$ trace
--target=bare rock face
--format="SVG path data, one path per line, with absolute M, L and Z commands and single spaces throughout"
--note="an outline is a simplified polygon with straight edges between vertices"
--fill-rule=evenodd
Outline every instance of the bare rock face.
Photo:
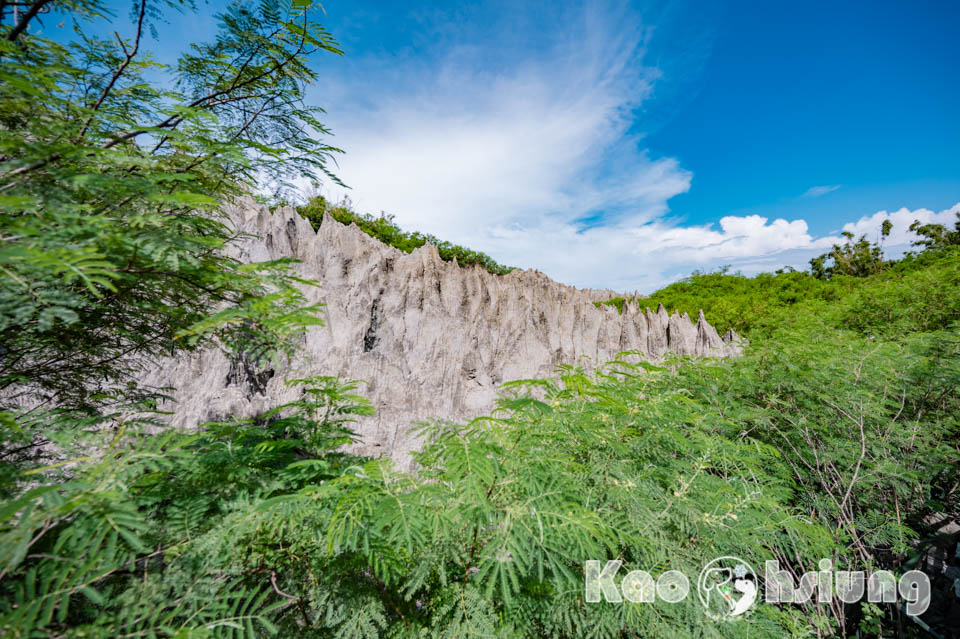
M 177 388 L 170 422 L 181 427 L 230 416 L 251 416 L 296 398 L 298 391 L 284 386 L 284 377 L 325 374 L 366 381 L 365 395 L 375 404 L 376 414 L 354 425 L 361 439 L 354 452 L 370 455 L 388 455 L 405 464 L 418 443 L 410 432 L 413 421 L 434 418 L 462 421 L 492 410 L 499 385 L 508 380 L 549 376 L 560 363 L 591 365 L 608 361 L 622 351 L 637 351 L 650 361 L 660 361 L 669 351 L 681 356 L 727 356 L 740 354 L 739 338 L 728 334 L 723 341 L 701 313 L 695 326 L 686 315 L 668 316 L 664 308 L 641 310 L 634 300 L 625 304 L 621 315 L 613 306 L 593 304 L 617 295 L 611 291 L 583 290 L 560 284 L 534 269 L 496 276 L 477 266 L 466 268 L 441 260 L 435 247 L 426 245 L 408 254 L 378 242 L 352 225 L 346 226 L 326 215 L 318 231 L 289 207 L 271 213 L 248 197 L 224 209 L 236 228 L 257 237 L 242 241 L 235 249 L 241 259 L 255 261 L 292 257 L 301 261 L 294 267 L 299 276 L 319 282 L 322 287 L 306 289 L 309 300 L 325 302 L 325 326 L 311 329 L 304 337 L 301 353 L 283 370 L 259 370 L 241 358 L 233 361 L 214 349 L 189 357 L 167 361 L 145 374 L 144 383 Z

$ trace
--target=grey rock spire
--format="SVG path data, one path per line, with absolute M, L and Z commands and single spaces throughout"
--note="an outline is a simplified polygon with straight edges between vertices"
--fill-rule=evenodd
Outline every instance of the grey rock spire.
M 581 363 L 588 367 L 613 359 L 620 352 L 634 350 L 656 362 L 672 351 L 679 355 L 726 356 L 739 354 L 738 339 L 721 340 L 701 313 L 695 326 L 687 316 L 668 316 L 665 308 L 642 311 L 635 301 L 626 302 L 621 315 L 613 306 L 593 304 L 616 295 L 609 291 L 584 290 L 557 283 L 538 271 L 527 270 L 496 277 L 478 266 L 464 267 L 441 259 L 436 248 L 428 244 L 408 254 L 378 242 L 352 225 L 346 226 L 325 215 L 318 231 L 288 206 L 273 213 L 246 197 L 224 208 L 236 229 L 252 235 L 234 248 L 236 257 L 252 262 L 293 256 L 298 275 L 319 282 L 322 287 L 304 289 L 309 301 L 325 303 L 325 326 L 309 330 L 296 359 L 268 372 L 249 370 L 248 362 L 235 362 L 214 349 L 161 363 L 146 373 L 143 382 L 176 388 L 171 423 L 184 427 L 228 416 L 250 416 L 296 398 L 296 390 L 285 387 L 282 380 L 290 375 L 325 374 L 366 381 L 363 391 L 375 405 L 377 413 L 354 425 L 362 441 L 353 450 L 367 455 L 389 455 L 404 465 L 418 444 L 411 431 L 411 422 L 432 418 L 463 420 L 491 411 L 500 384 L 510 380 L 551 375 L 559 363 Z

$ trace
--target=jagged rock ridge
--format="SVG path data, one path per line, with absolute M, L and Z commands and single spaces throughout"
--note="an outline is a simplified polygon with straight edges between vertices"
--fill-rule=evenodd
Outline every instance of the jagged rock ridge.
M 436 248 L 428 244 L 407 255 L 327 216 L 317 232 L 289 206 L 272 213 L 248 197 L 224 208 L 235 227 L 256 237 L 242 242 L 235 249 L 241 259 L 255 261 L 294 256 L 298 274 L 323 286 L 305 290 L 310 300 L 325 302 L 325 326 L 309 330 L 292 371 L 255 370 L 242 358 L 233 361 L 213 350 L 163 363 L 147 374 L 143 382 L 176 388 L 172 424 L 186 426 L 227 416 L 250 416 L 296 398 L 297 391 L 283 386 L 284 373 L 333 374 L 368 382 L 365 391 L 378 412 L 355 426 L 362 440 L 356 452 L 406 461 L 417 443 L 410 431 L 412 421 L 430 418 L 465 420 L 491 410 L 500 383 L 514 379 L 549 376 L 560 363 L 603 363 L 623 351 L 637 350 L 649 361 L 661 360 L 669 351 L 682 356 L 728 356 L 740 353 L 738 338 L 731 332 L 722 339 L 701 313 L 695 325 L 686 314 L 669 316 L 662 306 L 655 312 L 641 309 L 634 300 L 625 304 L 621 315 L 613 306 L 593 304 L 613 296 L 613 292 L 584 290 L 558 283 L 532 269 L 496 276 L 477 266 L 466 268 L 441 260 Z

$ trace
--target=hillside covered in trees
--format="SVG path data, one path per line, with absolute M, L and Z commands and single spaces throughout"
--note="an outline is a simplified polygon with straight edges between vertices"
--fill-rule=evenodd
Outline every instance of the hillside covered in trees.
M 853 243 L 853 237 L 846 237 L 847 243 L 834 246 L 830 252 L 812 260 L 810 272 L 785 269 L 752 277 L 729 273 L 728 267 L 712 273 L 697 272 L 648 296 L 636 299 L 638 304 L 655 307 L 662 303 L 667 309 L 694 314 L 703 309 L 722 332 L 731 329 L 743 333 L 789 321 L 790 316 L 815 314 L 831 317 L 838 325 L 863 331 L 889 332 L 898 328 L 909 331 L 946 327 L 960 318 L 960 300 L 954 295 L 957 285 L 956 253 L 960 248 L 960 222 L 958 218 L 955 232 L 940 225 L 923 226 L 914 250 L 897 260 L 886 260 L 880 247 L 862 238 Z M 621 297 L 601 302 L 621 309 L 625 299 Z
M 957 628 L 957 603 L 946 570 L 957 547 L 960 516 L 960 229 L 920 227 L 918 252 L 895 262 L 852 240 L 803 271 L 763 275 L 697 274 L 642 301 L 709 315 L 721 330 L 734 327 L 751 341 L 743 357 L 726 360 L 670 360 L 658 365 L 618 358 L 590 372 L 563 366 L 551 378 L 508 381 L 495 411 L 463 425 L 425 421 L 416 471 L 400 472 L 386 460 L 346 455 L 352 420 L 371 410 L 357 383 L 328 370 L 287 380 L 299 398 L 257 417 L 161 429 L 157 405 L 170 389 L 137 386 L 141 362 L 215 346 L 247 362 L 263 363 L 293 351 L 306 328 L 323 322 L 286 260 L 248 264 L 228 256 L 236 237 L 220 216 L 219 203 L 251 191 L 268 192 L 326 172 L 337 149 L 326 144 L 320 109 L 303 104 L 303 87 L 317 78 L 309 56 L 340 54 L 318 4 L 306 1 L 231 4 L 212 43 L 197 44 L 169 67 L 144 55 L 142 39 L 176 3 L 133 2 L 136 33 L 98 37 L 107 7 L 95 1 L 0 3 L 0 633 L 5 637 L 778 637 L 946 637 Z M 836 570 L 930 574 L 933 598 L 921 614 L 895 600 L 845 603 L 830 597 L 783 605 L 760 599 L 745 617 L 717 622 L 694 593 L 681 601 L 589 602 L 585 593 L 586 562 L 618 559 L 655 577 L 674 570 L 695 578 L 703 566 L 724 555 L 744 558 L 757 569 L 771 559 L 796 578 L 829 560 Z M 77 36 L 65 44 L 42 36 L 37 20 L 78 18 Z M 368 234 L 396 234 L 392 221 L 353 217 Z M 499 270 L 488 258 L 450 246 L 451 255 Z M 400 243 L 434 240 L 403 235 Z

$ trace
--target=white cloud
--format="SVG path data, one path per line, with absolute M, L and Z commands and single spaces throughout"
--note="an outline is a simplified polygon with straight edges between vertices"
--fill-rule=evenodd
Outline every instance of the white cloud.
M 823 185 L 821 186 L 814 186 L 808 189 L 801 197 L 810 197 L 812 198 L 819 197 L 840 189 L 843 185 Z
M 914 220 L 918 220 L 923 224 L 941 224 L 952 230 L 957 219 L 956 215 L 960 210 L 960 203 L 938 213 L 923 208 L 911 211 L 905 207 L 891 213 L 880 211 L 869 216 L 864 216 L 855 222 L 851 222 L 844 225 L 842 230 L 852 233 L 856 237 L 866 235 L 869 241 L 878 241 L 880 233 L 880 229 L 884 221 L 888 220 L 894 225 L 890 235 L 884 242 L 885 247 L 906 247 L 919 237 L 908 229 Z
M 492 247 L 510 263 L 539 268 L 559 280 L 585 286 L 646 293 L 689 274 L 694 269 L 710 270 L 725 265 L 749 275 L 789 266 L 799 269 L 807 269 L 810 259 L 827 251 L 834 244 L 843 241 L 839 236 L 812 237 L 804 220 L 770 219 L 756 215 L 722 217 L 718 225 L 683 226 L 662 218 L 647 222 L 641 218 L 627 218 L 617 225 L 596 227 L 579 232 L 573 225 L 497 229 L 489 237 Z M 877 240 L 882 222 L 889 218 L 895 227 L 884 245 L 889 256 L 901 254 L 917 236 L 907 230 L 914 219 L 952 226 L 960 209 L 959 203 L 949 209 L 936 213 L 926 209 L 909 210 L 905 208 L 892 213 L 882 211 L 845 225 L 842 229 Z
M 659 71 L 642 63 L 644 39 L 649 32 L 625 9 L 589 7 L 560 21 L 556 32 L 540 35 L 543 47 L 498 54 L 510 63 L 490 66 L 486 61 L 489 51 L 464 44 L 436 53 L 436 60 L 400 56 L 366 59 L 358 70 L 331 89 L 327 103 L 336 144 L 348 150 L 339 160 L 338 175 L 353 188 L 350 194 L 360 209 L 393 213 L 401 224 L 484 249 L 484 238 L 497 226 L 534 227 L 544 223 L 569 224 L 600 211 L 652 219 L 667 212 L 667 199 L 689 189 L 691 175 L 673 158 L 652 158 L 641 145 L 641 139 L 630 133 L 635 109 L 649 96 Z M 490 49 L 511 46 L 500 39 Z
M 763 217 L 753 215 L 741 217 L 728 216 L 721 219 L 719 225 L 680 226 L 663 219 L 645 222 L 641 219 L 630 218 L 615 226 L 595 227 L 579 233 L 574 226 L 528 228 L 511 232 L 503 229 L 496 237 L 495 248 L 523 266 L 535 266 L 560 280 L 581 285 L 618 290 L 648 292 L 688 274 L 694 269 L 712 269 L 725 264 L 747 273 L 771 270 L 790 264 L 800 267 L 839 239 L 835 237 L 815 238 L 810 235 L 805 221 L 769 220 Z

